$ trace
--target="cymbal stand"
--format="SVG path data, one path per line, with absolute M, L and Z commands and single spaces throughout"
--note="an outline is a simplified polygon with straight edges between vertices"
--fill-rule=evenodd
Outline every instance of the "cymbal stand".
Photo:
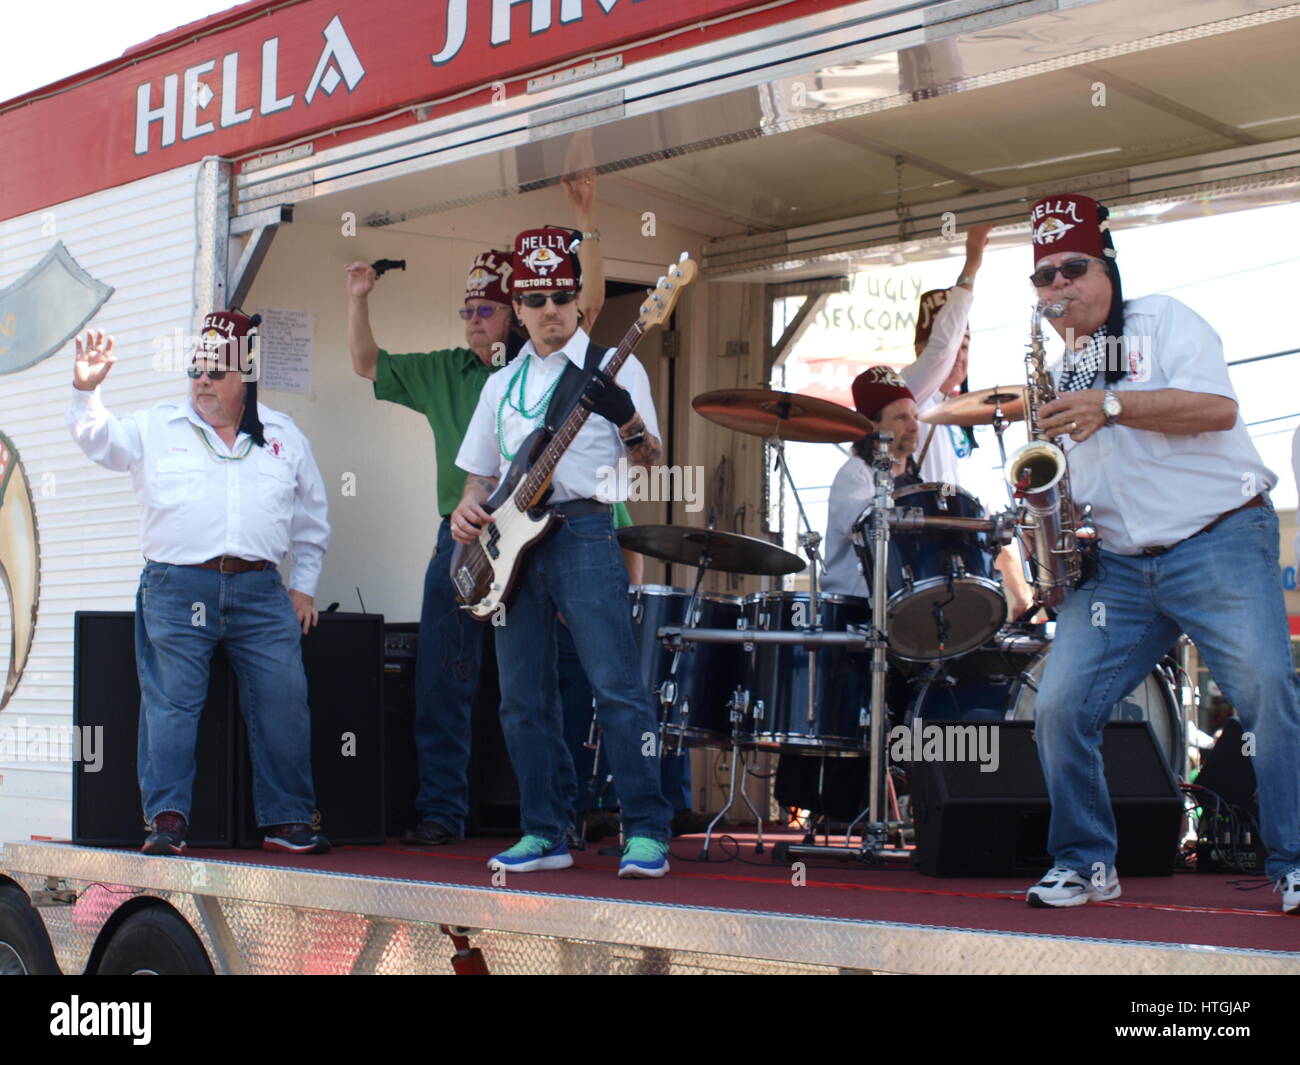
M 730 718 L 732 726 L 731 760 L 727 801 L 707 826 L 699 861 L 709 862 L 709 853 L 714 830 L 735 803 L 738 768 L 742 782 L 740 796 L 755 818 L 757 829 L 755 853 L 764 853 L 763 833 L 763 818 L 755 807 L 743 785 L 744 777 L 747 771 L 745 757 L 741 747 L 741 725 L 749 707 L 750 696 L 748 691 L 738 689 L 733 695 L 730 705 Z
M 822 537 L 811 525 L 786 461 L 784 443 L 778 433 L 766 441 L 776 454 L 776 462 L 789 486 L 798 511 L 803 531 L 798 534 L 799 543 L 809 560 L 809 617 L 803 627 L 810 631 L 821 631 L 819 574 L 821 565 L 819 548 Z M 808 650 L 807 691 L 807 714 L 808 734 L 816 735 L 817 651 L 815 647 Z

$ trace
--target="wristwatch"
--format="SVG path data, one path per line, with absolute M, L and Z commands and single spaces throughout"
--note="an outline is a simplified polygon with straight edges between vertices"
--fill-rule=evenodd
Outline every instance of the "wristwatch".
M 1108 388 L 1104 393 L 1102 409 L 1106 417 L 1106 425 L 1111 426 L 1116 424 L 1118 418 L 1122 412 L 1122 406 L 1114 390 Z
M 955 282 L 955 286 L 968 285 L 973 286 L 975 279 L 975 275 L 963 273 Z
M 590 240 L 599 241 L 601 240 L 601 234 L 599 229 L 589 231 L 583 231 L 580 238 L 584 241 Z

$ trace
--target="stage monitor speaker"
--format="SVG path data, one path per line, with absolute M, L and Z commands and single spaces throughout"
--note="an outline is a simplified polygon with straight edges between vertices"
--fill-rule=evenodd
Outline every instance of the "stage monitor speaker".
M 318 624 L 302 641 L 302 659 L 307 679 L 312 735 L 312 772 L 322 831 L 335 844 L 372 844 L 384 842 L 384 742 L 383 685 L 384 623 L 382 614 L 321 613 Z M 252 801 L 252 769 L 246 731 L 241 718 L 237 742 L 237 845 L 259 847 L 264 836 L 258 825 Z
M 385 832 L 388 836 L 396 836 L 421 821 L 415 803 L 419 788 L 418 755 L 414 737 L 416 657 L 418 652 L 418 623 L 390 623 L 385 624 L 385 648 L 383 668 Z
M 77 611 L 74 616 L 74 670 L 73 723 L 79 729 L 101 730 L 89 733 L 97 762 L 83 760 L 73 766 L 73 841 L 80 844 L 140 847 L 147 833 L 143 818 L 137 769 L 137 745 L 140 699 L 134 648 L 134 612 Z M 192 847 L 229 847 L 233 845 L 232 790 L 234 690 L 224 653 L 218 648 L 212 660 L 207 701 L 200 720 L 195 750 L 196 766 L 187 843 Z
M 490 625 L 486 628 L 479 682 L 473 706 L 471 753 L 469 774 L 470 806 L 466 829 L 467 835 L 517 835 L 520 831 L 520 815 L 518 787 L 499 720 L 500 692 L 495 653 L 494 631 Z
M 1018 876 L 1041 873 L 1052 865 L 1047 843 L 1050 806 L 1034 740 L 1034 722 L 1008 722 L 981 726 L 999 729 L 998 770 L 984 773 L 976 760 L 912 762 L 912 810 L 916 831 L 916 863 L 925 874 L 941 877 Z M 1102 756 L 1118 833 L 1116 865 L 1122 876 L 1171 875 L 1177 852 L 1183 808 L 1181 793 L 1147 721 L 1111 722 L 1103 731 Z

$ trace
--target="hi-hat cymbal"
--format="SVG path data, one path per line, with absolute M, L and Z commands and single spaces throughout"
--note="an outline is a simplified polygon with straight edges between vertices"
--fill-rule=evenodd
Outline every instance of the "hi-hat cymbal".
M 806 565 L 800 557 L 758 538 L 735 533 L 686 526 L 641 525 L 621 528 L 617 533 L 622 547 L 667 562 L 697 567 L 707 554 L 709 569 L 723 572 L 764 576 L 778 576 L 802 571 Z
M 858 440 L 874 430 L 873 422 L 856 412 L 831 401 L 781 391 L 748 388 L 713 391 L 696 396 L 691 403 L 694 409 L 708 420 L 737 431 L 767 439 L 775 437 L 788 441 L 834 443 Z
M 1019 421 L 1025 419 L 1026 401 L 1026 388 L 1022 386 L 998 386 L 951 397 L 918 416 L 921 422 L 969 427 L 992 424 L 994 417 L 995 406 L 1000 406 L 1002 415 L 1008 421 Z

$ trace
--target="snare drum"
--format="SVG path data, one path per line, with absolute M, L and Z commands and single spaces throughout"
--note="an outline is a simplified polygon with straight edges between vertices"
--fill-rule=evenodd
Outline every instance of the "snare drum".
M 984 530 L 930 529 L 919 532 L 891 532 L 888 573 L 888 634 L 891 653 L 907 661 L 927 661 L 955 657 L 973 650 L 992 638 L 1007 621 L 1007 608 L 1000 584 L 994 577 L 990 534 Z M 901 488 L 893 496 L 898 508 L 920 508 L 926 516 L 985 518 L 985 512 L 976 497 L 956 486 L 928 483 Z M 869 586 L 873 571 L 874 547 L 867 528 L 863 524 L 859 555 Z
M 811 719 L 808 710 L 809 651 L 802 646 L 759 643 L 748 654 L 746 688 L 751 699 L 744 742 L 761 747 L 799 747 L 862 753 L 863 735 L 861 726 L 870 694 L 870 656 L 840 647 L 821 648 L 817 651 L 814 709 Z M 743 601 L 747 628 L 763 631 L 795 631 L 813 627 L 808 592 L 769 592 L 750 595 Z M 820 627 L 826 631 L 847 631 L 849 626 L 871 626 L 870 601 L 859 597 L 823 595 L 819 597 Z
M 629 596 L 641 677 L 660 707 L 660 721 L 665 736 L 700 745 L 727 745 L 731 733 L 730 700 L 744 679 L 744 651 L 740 645 L 688 643 L 680 656 L 675 679 L 670 672 L 674 653 L 666 648 L 656 634 L 662 626 L 735 629 L 742 618 L 742 599 L 733 596 L 702 592 L 697 598 L 691 621 L 685 618 L 691 593 L 685 589 L 658 585 L 630 585 Z M 672 680 L 676 690 L 664 687 Z

